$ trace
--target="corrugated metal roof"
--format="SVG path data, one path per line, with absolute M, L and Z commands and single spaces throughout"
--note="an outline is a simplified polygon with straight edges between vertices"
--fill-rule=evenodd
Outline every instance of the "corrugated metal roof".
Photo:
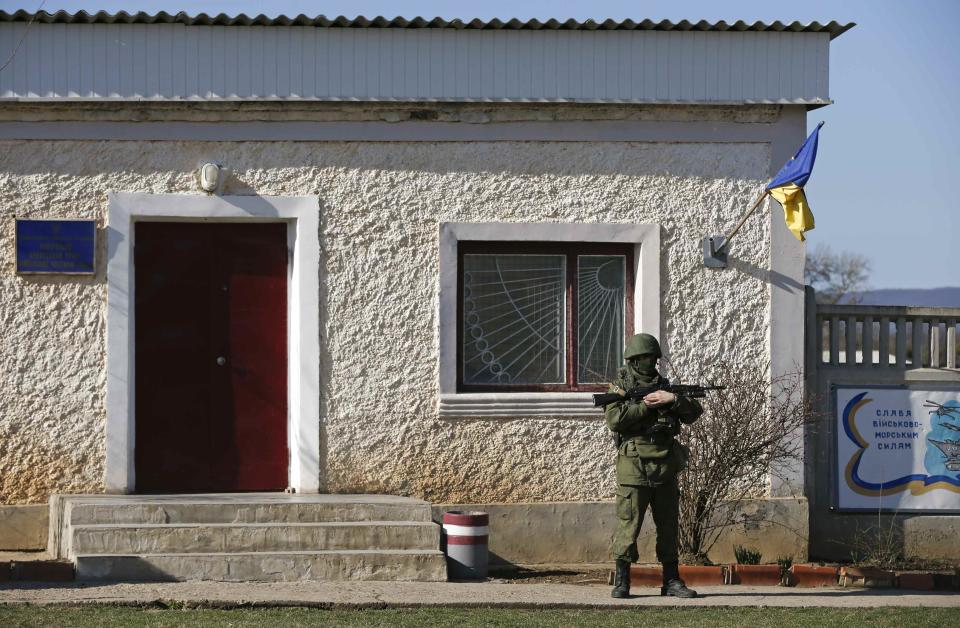
M 642 30 L 665 31 L 710 31 L 714 32 L 733 31 L 829 33 L 832 40 L 853 27 L 855 23 L 841 24 L 835 21 L 824 24 L 815 21 L 806 24 L 796 21 L 785 23 L 778 21 L 769 24 L 759 21 L 749 23 L 739 20 L 733 23 L 683 20 L 678 22 L 644 20 L 637 22 L 629 19 L 621 21 L 609 19 L 599 22 L 593 20 L 579 21 L 571 19 L 563 21 L 552 19 L 543 22 L 533 19 L 526 21 L 515 19 L 470 20 L 414 17 L 410 19 L 401 17 L 387 18 L 379 16 L 372 18 L 361 17 L 349 18 L 342 16 L 331 18 L 321 15 L 310 17 L 302 14 L 292 17 L 283 15 L 271 17 L 261 14 L 255 16 L 218 14 L 213 16 L 203 13 L 192 16 L 184 12 L 170 14 L 162 11 L 154 14 L 142 12 L 128 13 L 123 11 L 113 14 L 102 11 L 94 13 L 58 11 L 54 13 L 19 10 L 13 13 L 0 10 L 0 22 L 26 22 L 32 19 L 39 23 L 102 24 L 142 24 L 175 23 L 189 25 L 292 26 L 309 26 L 331 28 L 392 28 L 415 29 L 420 28 L 494 30 L 599 30 L 622 31 Z
M 286 18 L 128 14 L 61 13 L 45 14 L 30 29 L 13 14 L 0 14 L 0 49 L 20 49 L 0 76 L 0 100 L 309 100 L 332 101 L 458 102 L 701 103 L 776 103 L 815 106 L 829 104 L 829 30 L 746 30 L 711 31 L 711 24 L 617 23 L 464 22 L 306 18 Z M 229 24 L 315 24 L 319 26 L 257 27 L 228 26 Z

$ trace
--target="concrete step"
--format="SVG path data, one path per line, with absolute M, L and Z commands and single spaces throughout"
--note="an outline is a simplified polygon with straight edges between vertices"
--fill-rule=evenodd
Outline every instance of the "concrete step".
M 437 550 L 440 542 L 440 526 L 431 522 L 405 521 L 242 524 L 158 524 L 92 525 L 72 526 L 72 553 L 77 554 L 150 554 L 313 551 L 326 550 Z
M 432 520 L 430 503 L 420 500 L 388 495 L 316 495 L 273 493 L 190 495 L 56 495 L 51 498 L 50 554 L 75 561 L 78 580 L 174 580 L 287 581 L 340 579 L 445 581 L 446 577 L 445 556 L 439 551 L 440 529 Z
M 71 497 L 65 506 L 65 523 L 72 525 L 118 524 L 213 523 L 307 523 L 371 521 L 431 521 L 430 504 L 424 501 L 390 496 L 335 495 L 233 494 L 229 495 L 134 496 L 98 496 L 94 498 Z
M 78 580 L 149 581 L 172 581 L 205 580 L 240 582 L 251 581 L 279 582 L 331 580 L 367 580 L 446 581 L 446 565 L 443 553 L 435 550 L 350 550 L 342 551 L 248 553 L 212 553 L 117 555 L 76 555 L 76 576 Z

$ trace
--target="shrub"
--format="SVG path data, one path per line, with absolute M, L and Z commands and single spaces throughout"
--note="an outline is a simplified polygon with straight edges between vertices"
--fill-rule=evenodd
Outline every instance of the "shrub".
M 696 381 L 726 387 L 704 400 L 704 414 L 696 423 L 684 429 L 679 438 L 689 449 L 689 467 L 678 479 L 681 494 L 679 531 L 680 552 L 685 562 L 706 564 L 708 553 L 718 540 L 722 531 L 740 522 L 742 516 L 738 507 L 741 500 L 768 496 L 770 477 L 783 477 L 802 464 L 804 431 L 818 420 L 814 405 L 803 393 L 803 378 L 800 370 L 771 377 L 767 364 L 733 364 L 721 362 L 711 365 Z
M 779 556 L 776 558 L 776 562 L 780 569 L 781 577 L 785 577 L 789 571 L 793 564 L 793 556 Z
M 760 551 L 755 550 L 738 545 L 734 545 L 734 553 L 737 563 L 743 565 L 757 565 L 761 563 L 762 555 Z

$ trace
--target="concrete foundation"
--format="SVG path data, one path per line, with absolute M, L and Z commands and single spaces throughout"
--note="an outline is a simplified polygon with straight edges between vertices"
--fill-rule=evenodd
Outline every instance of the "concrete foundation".
M 909 558 L 934 558 L 944 560 L 960 562 L 960 517 L 954 516 L 917 516 L 903 521 L 904 555 Z
M 446 510 L 479 510 L 487 512 L 490 518 L 489 548 L 491 564 L 603 563 L 611 560 L 609 544 L 618 522 L 613 501 L 512 504 L 442 504 L 433 506 L 433 521 L 440 521 Z M 807 560 L 808 550 L 807 529 L 808 513 L 806 500 L 802 498 L 772 498 L 743 501 L 740 506 L 739 523 L 724 532 L 709 554 L 714 562 L 733 562 L 733 545 L 743 545 L 760 551 L 765 559 L 771 561 L 780 556 L 792 556 L 796 562 Z M 655 527 L 648 511 L 638 541 L 641 562 L 655 562 Z
M 734 546 L 739 545 L 759 551 L 764 562 L 771 562 L 782 556 L 792 557 L 795 563 L 808 561 L 809 547 L 808 528 L 809 516 L 808 501 L 804 498 L 778 498 L 747 500 L 741 502 L 737 516 L 739 523 L 725 530 L 708 555 L 714 563 L 735 563 Z
M 603 563 L 609 561 L 609 543 L 617 522 L 612 501 L 507 504 L 437 504 L 432 507 L 434 521 L 440 522 L 444 511 L 470 508 L 490 513 L 490 557 L 493 564 Z M 805 499 L 778 498 L 743 502 L 741 522 L 723 534 L 709 555 L 714 562 L 732 562 L 734 544 L 758 549 L 767 561 L 790 554 L 796 562 L 808 557 L 807 527 L 808 509 Z M 278 535 L 289 540 L 304 535 L 314 538 L 337 538 L 347 533 L 347 527 L 331 530 L 300 530 L 286 535 L 275 524 L 304 522 L 317 517 L 343 517 L 344 523 L 381 516 L 394 520 L 416 521 L 421 515 L 401 503 L 390 507 L 382 504 L 374 511 L 370 505 L 359 503 L 336 510 L 310 512 L 310 507 L 267 504 L 235 511 L 234 523 L 275 523 L 243 530 L 222 527 L 215 538 L 205 538 L 207 543 L 229 545 L 238 537 L 267 540 Z M 129 504 L 96 504 L 73 509 L 72 517 L 78 526 L 109 522 L 119 529 L 107 542 L 93 532 L 79 532 L 84 543 L 119 543 L 127 537 L 139 549 L 162 548 L 170 537 L 197 531 L 193 525 L 163 531 L 145 524 L 159 524 L 182 517 L 185 505 Z M 894 525 L 905 556 L 911 559 L 960 561 L 960 517 L 901 515 L 892 520 L 889 514 L 883 518 L 887 525 Z M 47 547 L 48 506 L 31 505 L 27 506 L 0 506 L 0 550 L 33 551 Z M 814 558 L 850 559 L 850 543 L 812 538 L 809 553 Z M 638 542 L 642 561 L 654 562 L 655 528 L 648 513 Z M 213 504 L 190 506 L 194 522 L 214 522 L 222 518 L 223 507 Z M 51 556 L 66 556 L 66 551 L 60 542 L 61 528 L 51 524 Z M 876 516 L 851 515 L 846 519 L 851 529 L 876 524 Z M 378 526 L 353 524 L 349 530 L 359 527 L 361 534 L 348 537 L 355 540 L 382 532 Z M 421 538 L 423 530 L 410 528 L 403 530 L 391 529 L 389 533 Z M 842 539 L 850 532 L 835 526 L 833 539 Z M 52 508 L 62 516 L 63 504 Z M 51 501 L 58 505 L 60 496 Z
M 41 550 L 47 547 L 47 534 L 49 509 L 47 505 L 0 505 L 0 550 L 25 551 Z

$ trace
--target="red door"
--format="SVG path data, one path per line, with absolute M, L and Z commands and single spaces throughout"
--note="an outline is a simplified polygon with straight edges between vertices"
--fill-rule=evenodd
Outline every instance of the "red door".
M 136 488 L 138 492 L 212 492 L 282 490 L 288 485 L 287 406 L 287 261 L 286 224 L 278 223 L 138 223 L 135 227 L 135 352 Z

